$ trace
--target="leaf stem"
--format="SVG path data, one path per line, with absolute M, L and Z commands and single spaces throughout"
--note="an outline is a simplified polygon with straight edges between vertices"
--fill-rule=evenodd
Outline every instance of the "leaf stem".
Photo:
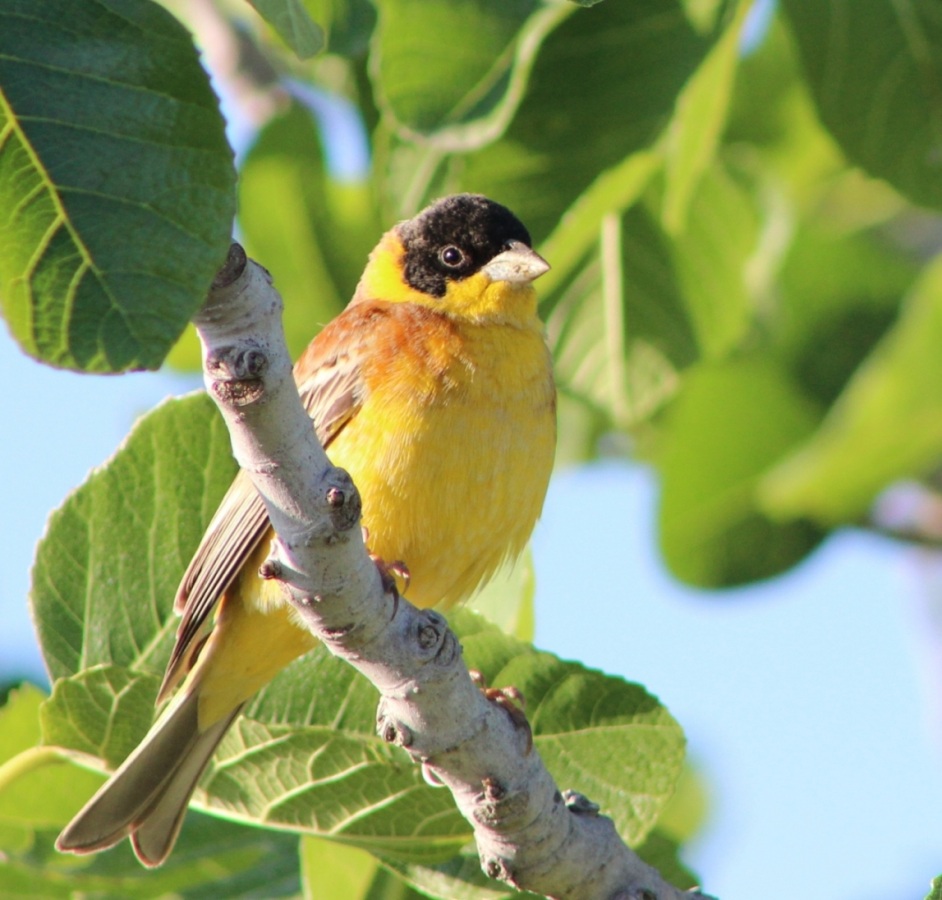
M 68 761 L 68 755 L 61 747 L 47 746 L 35 746 L 23 751 L 0 765 L 0 793 L 19 779 L 38 769 L 50 764 L 60 764 Z

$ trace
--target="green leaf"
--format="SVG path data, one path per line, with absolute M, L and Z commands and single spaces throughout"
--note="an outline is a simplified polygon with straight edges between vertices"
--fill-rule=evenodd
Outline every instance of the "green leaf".
M 399 877 L 386 868 L 373 856 L 357 848 L 305 836 L 301 841 L 301 861 L 305 895 L 320 900 L 420 900 L 428 895 L 418 893 L 412 889 Z
M 555 371 L 560 390 L 604 414 L 608 422 L 623 428 L 632 428 L 658 411 L 677 388 L 677 372 L 697 359 L 696 342 L 669 249 L 661 231 L 644 209 L 635 206 L 620 217 L 612 215 L 600 223 L 596 246 L 562 291 L 547 319 L 547 334 L 555 358 Z
M 247 828 L 206 816 L 191 814 L 187 818 L 173 854 L 159 869 L 143 870 L 126 842 L 106 853 L 80 857 L 56 853 L 53 842 L 58 829 L 40 832 L 32 852 L 10 855 L 0 862 L 0 895 L 11 900 L 73 900 L 78 896 L 107 900 L 146 900 L 157 897 L 178 897 L 182 900 L 200 900 L 299 897 L 297 836 Z
M 546 652 L 515 656 L 497 675 L 495 683 L 517 686 L 526 699 L 527 716 L 534 731 L 534 744 L 560 788 L 576 789 L 601 806 L 602 813 L 612 818 L 620 834 L 631 845 L 639 844 L 651 830 L 675 788 L 684 760 L 684 739 L 682 731 L 664 707 L 641 687 L 554 657 Z M 610 764 L 614 758 L 621 762 L 617 767 Z
M 99 665 L 70 677 L 56 680 L 50 699 L 40 708 L 43 744 L 68 748 L 72 751 L 103 760 L 110 769 L 115 769 L 129 754 L 146 734 L 154 718 L 154 706 L 160 682 L 154 675 L 139 675 L 123 667 Z
M 930 886 L 930 892 L 924 900 L 942 900 L 942 875 L 935 877 Z
M 388 0 L 379 6 L 379 23 L 375 38 L 372 75 L 381 108 L 399 130 L 407 134 L 428 134 L 489 114 L 505 97 L 509 88 L 516 46 L 522 27 L 537 6 L 536 0 L 425 0 L 420 5 L 409 0 Z
M 39 710 L 45 695 L 31 684 L 12 691 L 6 703 L 0 710 L 0 845 L 7 853 L 28 852 L 34 847 L 36 831 L 57 827 L 64 823 L 72 810 L 97 787 L 99 779 L 92 773 L 78 771 L 61 756 L 38 747 L 40 736 Z
M 662 210 L 663 222 L 667 233 L 675 235 L 685 230 L 691 202 L 700 180 L 706 173 L 713 161 L 728 114 L 733 86 L 739 60 L 742 27 L 752 5 L 750 0 L 740 0 L 732 17 L 718 40 L 680 94 L 676 111 L 666 135 L 666 185 Z
M 316 834 L 369 850 L 385 859 L 433 865 L 454 855 L 471 837 L 448 792 L 431 789 L 405 755 L 375 736 L 376 691 L 365 680 L 320 647 L 286 669 L 258 695 L 225 738 L 196 798 L 201 806 L 242 821 Z M 490 684 L 516 683 L 529 695 L 536 746 L 560 777 L 584 779 L 627 835 L 638 839 L 653 824 L 679 770 L 684 738 L 663 708 L 641 688 L 532 651 L 468 612 L 456 616 L 469 663 L 482 671 Z M 111 764 L 139 738 L 151 714 L 156 679 L 132 677 L 114 667 L 99 667 L 57 683 L 53 698 L 42 711 L 46 738 L 72 750 L 107 755 Z M 614 772 L 609 765 L 613 746 L 624 762 Z
M 812 432 L 818 420 L 817 410 L 799 393 L 781 369 L 765 356 L 700 367 L 690 372 L 671 409 L 657 461 L 662 487 L 658 516 L 661 548 L 668 566 L 678 578 L 703 587 L 719 587 L 743 583 L 779 573 L 806 555 L 823 535 L 804 521 L 776 525 L 760 512 L 756 491 L 764 474 Z
M 188 32 L 159 5 L 143 0 L 9 0 L 0 11 L 0 209 L 0 302 L 11 331 L 25 351 L 54 365 L 96 372 L 157 367 L 204 298 L 207 287 L 226 254 L 234 209 L 234 172 L 217 103 Z
M 203 783 L 209 806 L 246 820 L 323 835 L 369 850 L 384 859 L 432 865 L 454 855 L 470 838 L 470 831 L 447 792 L 428 789 L 417 768 L 400 752 L 387 746 L 375 735 L 376 692 L 366 680 L 319 648 L 287 669 L 257 696 L 222 744 L 210 775 Z M 627 838 L 638 841 L 652 826 L 673 789 L 683 757 L 683 735 L 666 711 L 639 687 L 536 652 L 467 612 L 450 616 L 462 640 L 468 665 L 481 671 L 490 685 L 514 684 L 525 693 L 536 746 L 557 779 L 569 779 L 603 806 Z M 613 772 L 609 763 L 612 752 L 618 752 L 624 764 Z M 313 699 L 310 684 L 321 686 Z
M 806 516 L 828 525 L 855 521 L 865 514 L 878 493 L 896 479 L 922 476 L 937 466 L 942 450 L 942 361 L 937 350 L 942 340 L 942 257 L 935 257 L 909 295 L 898 322 L 851 379 L 814 436 L 766 476 L 760 488 L 763 507 L 770 515 L 786 518 Z
M 38 548 L 32 574 L 31 607 L 46 665 L 53 679 L 74 674 L 90 666 L 112 663 L 160 676 L 170 650 L 175 622 L 167 621 L 180 577 L 217 505 L 235 473 L 226 427 L 205 394 L 165 402 L 138 422 L 121 449 L 106 467 L 95 471 L 50 518 L 45 535 Z
M 860 364 L 897 319 L 901 301 L 921 270 L 908 253 L 887 241 L 882 231 L 869 229 L 850 234 L 817 220 L 801 224 L 790 245 L 778 282 L 781 298 L 774 322 L 775 342 L 805 391 L 824 405 L 832 404 Z M 862 191 L 856 181 L 850 186 L 858 196 Z
M 301 0 L 248 0 L 251 4 L 272 27 L 300 59 L 306 59 L 320 52 L 325 44 L 325 35 L 321 27 L 312 20 Z
M 665 125 L 683 85 L 703 57 L 708 45 L 693 32 L 680 6 L 673 0 L 637 0 L 631 3 L 604 3 L 589 9 L 575 9 L 545 37 L 530 72 L 525 96 L 502 138 L 476 152 L 449 158 L 442 185 L 479 191 L 499 199 L 519 214 L 538 243 L 553 231 L 562 215 L 601 172 L 620 163 L 626 157 L 650 146 Z
M 812 4 L 798 0 L 784 0 L 784 5 L 821 119 L 837 140 L 849 159 L 874 175 L 884 178 L 918 203 L 942 207 L 942 159 L 937 151 L 942 123 L 942 21 L 936 0 L 910 0 L 892 4 L 879 0 L 856 0 L 851 11 L 841 0 L 821 0 Z
M 483 873 L 478 855 L 474 847 L 469 846 L 447 861 L 434 866 L 426 866 L 415 863 L 405 863 L 393 860 L 384 860 L 384 864 L 420 892 L 422 896 L 440 900 L 531 900 L 537 896 L 529 892 L 517 892 L 494 880 L 490 879 Z
M 671 248 L 685 303 L 701 355 L 708 359 L 720 359 L 729 353 L 743 338 L 752 320 L 754 290 L 749 278 L 759 248 L 760 224 L 753 196 L 718 163 L 702 174 L 689 202 L 690 213 L 683 231 L 675 235 Z

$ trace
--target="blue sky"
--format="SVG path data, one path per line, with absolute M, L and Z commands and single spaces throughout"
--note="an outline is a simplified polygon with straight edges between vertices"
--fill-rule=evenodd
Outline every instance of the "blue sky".
M 533 545 L 537 577 L 537 645 L 559 655 L 642 683 L 665 702 L 687 731 L 691 755 L 710 787 L 710 821 L 686 856 L 709 891 L 726 900 L 922 900 L 931 877 L 942 872 L 942 748 L 928 711 L 934 660 L 928 626 L 927 587 L 912 551 L 860 533 L 839 534 L 793 572 L 768 584 L 718 595 L 688 590 L 671 579 L 658 559 L 652 527 L 657 490 L 645 471 L 616 461 L 561 472 L 555 477 Z M 0 328 L 0 378 L 5 386 L 1 409 L 16 439 L 0 441 L 0 539 L 7 552 L 0 574 L 0 671 L 42 673 L 26 607 L 29 565 L 48 512 L 115 450 L 136 416 L 167 395 L 196 387 L 199 379 L 147 374 L 108 378 L 78 376 L 49 369 L 26 359 Z

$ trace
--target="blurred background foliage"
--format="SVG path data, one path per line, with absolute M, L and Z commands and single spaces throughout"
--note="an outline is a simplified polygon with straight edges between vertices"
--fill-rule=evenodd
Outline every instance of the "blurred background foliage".
M 584 5 L 556 0 L 272 0 L 253 3 L 167 0 L 163 9 L 144 0 L 48 1 L 35 16 L 11 0 L 0 8 L 0 206 L 13 212 L 0 220 L 0 302 L 9 327 L 26 352 L 55 365 L 93 372 L 157 366 L 198 369 L 197 343 L 186 325 L 225 253 L 236 208 L 238 238 L 272 273 L 285 299 L 288 340 L 295 354 L 350 298 L 365 257 L 383 229 L 441 194 L 467 189 L 488 194 L 516 211 L 553 267 L 539 287 L 560 390 L 560 466 L 608 456 L 629 456 L 655 469 L 660 486 L 658 529 L 664 560 L 679 580 L 716 589 L 767 578 L 793 567 L 834 530 L 851 524 L 934 546 L 942 536 L 938 491 L 942 441 L 942 218 L 942 14 L 935 0 L 857 0 L 850 15 L 840 0 L 614 0 Z M 180 23 L 193 33 L 221 97 L 237 153 L 234 166 L 214 100 Z M 303 865 L 318 866 L 315 842 L 305 845 Z M 371 896 L 406 896 L 399 881 Z

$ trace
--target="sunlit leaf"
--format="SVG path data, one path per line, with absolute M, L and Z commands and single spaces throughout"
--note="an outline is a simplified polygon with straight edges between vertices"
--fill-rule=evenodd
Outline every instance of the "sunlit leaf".
M 32 575 L 31 605 L 46 665 L 53 678 L 68 676 L 99 663 L 132 666 L 141 673 L 163 674 L 176 623 L 168 619 L 180 576 L 204 529 L 235 472 L 226 429 L 208 397 L 199 395 L 165 403 L 138 423 L 121 450 L 106 467 L 98 470 L 52 515 L 37 553 Z

